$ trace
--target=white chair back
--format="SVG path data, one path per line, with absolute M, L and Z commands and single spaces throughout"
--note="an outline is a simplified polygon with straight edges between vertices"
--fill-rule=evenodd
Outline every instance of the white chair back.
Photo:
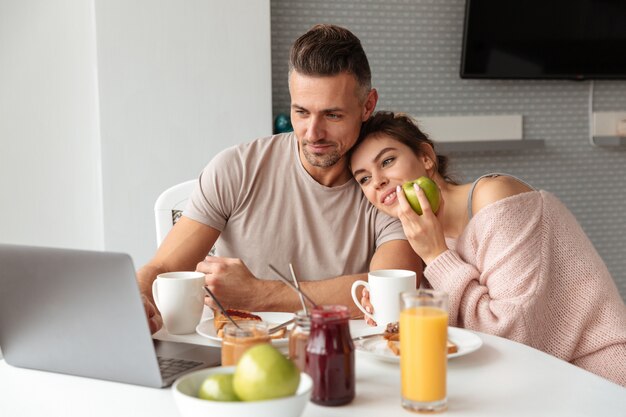
M 181 216 L 184 208 L 189 198 L 194 187 L 198 180 L 194 179 L 173 186 L 163 191 L 157 199 L 154 206 L 156 226 L 156 231 L 157 247 L 159 246 L 172 227 Z

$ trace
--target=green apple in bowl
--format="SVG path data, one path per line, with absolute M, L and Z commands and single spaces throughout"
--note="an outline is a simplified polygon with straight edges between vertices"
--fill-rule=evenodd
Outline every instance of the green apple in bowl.
M 178 378 L 173 385 L 172 391 L 177 408 L 181 417 L 275 417 L 300 417 L 307 406 L 313 387 L 313 382 L 310 376 L 305 373 L 300 373 L 300 383 L 296 392 L 292 395 L 279 398 L 257 401 L 222 401 L 206 400 L 198 398 L 199 390 L 205 380 L 209 377 L 216 374 L 234 374 L 235 366 L 224 367 L 220 366 L 193 371 Z
M 207 377 L 203 382 L 198 392 L 198 397 L 202 399 L 216 401 L 241 401 L 234 392 L 233 381 L 234 373 L 225 373 L 223 374 L 214 374 Z
M 254 401 L 285 397 L 293 395 L 297 391 L 300 381 L 300 373 L 294 362 L 287 358 L 271 344 L 260 344 L 249 349 L 242 355 L 235 369 L 233 381 L 233 387 L 236 394 L 242 401 Z
M 422 215 L 422 209 L 414 189 L 414 184 L 417 184 L 424 192 L 430 204 L 431 208 L 434 213 L 438 211 L 440 204 L 440 191 L 436 183 L 428 177 L 423 176 L 415 180 L 405 182 L 402 186 L 405 195 L 409 203 L 413 209 L 418 215 Z

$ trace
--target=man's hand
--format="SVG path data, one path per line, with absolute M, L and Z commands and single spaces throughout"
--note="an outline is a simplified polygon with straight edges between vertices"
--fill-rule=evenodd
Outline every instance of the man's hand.
M 158 311 L 154 305 L 146 296 L 142 294 L 142 299 L 151 334 L 153 334 L 160 330 L 163 324 L 162 319 Z
M 204 261 L 198 263 L 196 270 L 206 274 L 205 284 L 215 295 L 224 308 L 234 308 L 254 311 L 258 311 L 257 306 L 260 297 L 264 297 L 262 291 L 264 282 L 256 278 L 250 271 L 240 258 L 231 258 L 207 256 Z M 214 309 L 219 308 L 210 297 L 205 297 L 205 304 Z

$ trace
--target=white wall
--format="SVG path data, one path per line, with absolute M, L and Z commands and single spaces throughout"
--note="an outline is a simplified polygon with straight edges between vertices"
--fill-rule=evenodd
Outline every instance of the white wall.
M 137 267 L 146 262 L 156 249 L 153 204 L 160 192 L 171 185 L 197 176 L 213 155 L 225 147 L 271 133 L 270 0 L 193 0 L 182 2 L 171 0 L 79 0 L 39 1 L 0 0 L 0 207 L 0 242 L 5 242 L 113 250 L 131 253 Z
M 45 0 L 3 1 L 0 6 L 0 242 L 98 249 L 103 248 L 103 232 L 97 94 L 95 36 L 93 20 L 93 2 L 62 0 L 52 2 Z
M 212 156 L 226 147 L 271 134 L 271 64 L 269 0 L 201 0 L 180 2 L 176 0 L 96 0 L 96 11 L 103 167 L 105 241 L 107 249 L 132 253 L 137 266 L 147 261 L 156 249 L 153 205 L 160 192 L 172 185 L 196 177 Z

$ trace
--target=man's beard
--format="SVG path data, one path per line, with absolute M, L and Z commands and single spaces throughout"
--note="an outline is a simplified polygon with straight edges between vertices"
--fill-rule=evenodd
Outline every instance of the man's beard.
M 303 154 L 308 163 L 315 167 L 324 168 L 330 167 L 334 165 L 341 159 L 341 155 L 335 149 L 328 153 L 321 155 L 314 154 L 309 152 L 303 143 Z

